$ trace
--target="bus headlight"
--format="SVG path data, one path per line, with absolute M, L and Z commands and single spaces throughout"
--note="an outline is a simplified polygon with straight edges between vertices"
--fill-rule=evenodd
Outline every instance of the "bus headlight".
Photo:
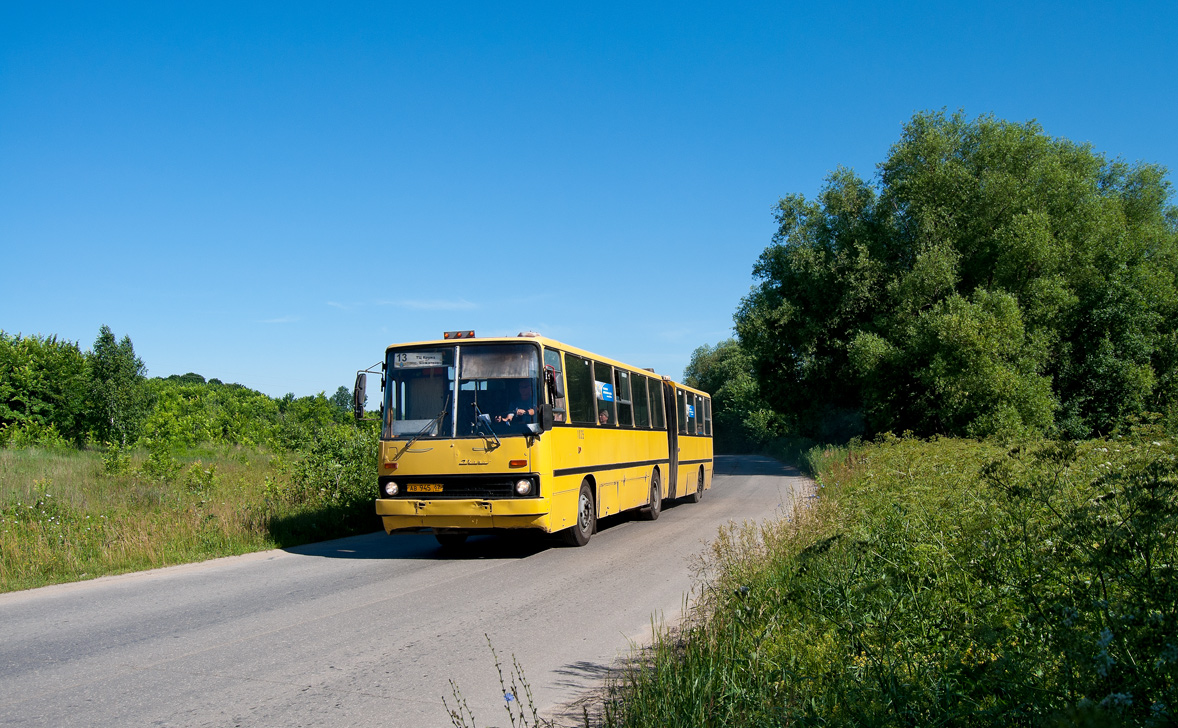
M 526 479 L 519 479 L 515 485 L 515 491 L 517 495 L 524 496 L 528 495 L 531 491 L 532 485 L 531 481 Z
M 383 486 L 383 492 L 386 497 L 393 497 L 397 495 L 399 491 L 399 487 L 397 483 L 392 481 L 387 481 Z

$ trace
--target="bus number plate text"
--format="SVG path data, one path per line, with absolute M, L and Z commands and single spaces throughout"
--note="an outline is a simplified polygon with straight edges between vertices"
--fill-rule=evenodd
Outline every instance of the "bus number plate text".
M 442 484 L 407 484 L 406 491 L 410 493 L 439 493 L 443 492 L 443 488 Z

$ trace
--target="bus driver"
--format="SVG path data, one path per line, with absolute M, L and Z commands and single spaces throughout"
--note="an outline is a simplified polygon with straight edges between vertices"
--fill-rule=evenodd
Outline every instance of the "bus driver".
M 531 422 L 535 414 L 532 386 L 530 379 L 521 379 L 518 384 L 518 398 L 510 404 L 508 414 L 497 417 L 495 421 L 510 424 L 514 422 L 524 424 Z

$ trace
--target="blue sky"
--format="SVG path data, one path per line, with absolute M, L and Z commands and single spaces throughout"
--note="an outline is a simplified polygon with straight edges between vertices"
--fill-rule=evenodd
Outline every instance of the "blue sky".
M 1101 153 L 1177 168 L 1178 3 L 942 3 L 588 4 L 566 9 L 547 4 L 58 3 L 0 5 L 0 330 L 57 335 L 90 347 L 101 325 L 130 336 L 153 377 L 192 371 L 277 394 L 333 392 L 395 342 L 435 338 L 445 329 L 473 328 L 482 336 L 533 330 L 677 378 L 697 346 L 730 336 L 733 312 L 752 284 L 751 268 L 774 232 L 772 205 L 789 192 L 813 196 L 830 170 L 843 164 L 870 178 L 915 111 L 946 108 L 1018 121 L 1037 119 L 1049 134 L 1089 142 Z

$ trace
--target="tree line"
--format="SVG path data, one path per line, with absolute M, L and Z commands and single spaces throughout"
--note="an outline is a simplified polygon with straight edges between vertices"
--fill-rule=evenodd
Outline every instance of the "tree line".
M 294 450 L 310 444 L 322 429 L 351 419 L 351 391 L 341 385 L 330 398 L 322 393 L 298 398 L 291 393 L 276 399 L 236 383 L 227 384 L 195 373 L 148 379 L 146 367 L 135 351 L 129 335 L 118 340 L 108 325 L 103 325 L 91 349 L 83 351 L 77 343 L 51 336 L 21 336 L 0 331 L 0 445 L 50 445 L 79 447 L 88 444 L 193 446 L 204 443 L 271 446 Z
M 713 392 L 718 432 L 732 448 L 772 436 L 795 435 L 830 441 L 888 431 L 977 437 L 1039 435 L 1076 439 L 1111 433 L 1132 421 L 1157 416 L 1178 424 L 1178 213 L 1163 166 L 1108 158 L 1088 145 L 1050 136 L 1037 124 L 926 111 L 910 119 L 871 183 L 843 167 L 830 174 L 815 200 L 788 194 L 776 207 L 777 232 L 753 268 L 757 283 L 734 314 L 737 338 L 697 349 L 686 372 L 687 382 Z

